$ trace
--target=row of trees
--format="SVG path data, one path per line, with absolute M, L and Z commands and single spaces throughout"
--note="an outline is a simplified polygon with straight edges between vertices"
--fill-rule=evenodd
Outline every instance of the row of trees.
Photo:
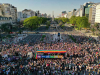
M 63 23 L 69 22 L 69 19 L 67 18 L 61 17 L 59 18 L 55 18 L 55 21 L 58 23 L 62 22 Z
M 84 16 L 82 17 L 81 17 L 77 16 L 79 17 L 73 16 L 70 18 L 70 24 L 72 24 L 77 28 L 80 30 L 83 28 L 90 28 L 90 23 L 88 22 L 88 18 Z
M 55 18 L 55 20 L 58 24 L 59 22 L 59 25 L 63 25 L 64 23 L 68 23 L 72 24 L 77 28 L 80 30 L 83 28 L 87 28 L 90 27 L 90 23 L 88 22 L 88 18 L 84 16 L 82 17 L 80 17 L 72 16 L 70 19 L 62 17 L 60 18 Z
M 50 20 L 47 18 L 34 16 L 32 17 L 26 18 L 23 23 L 24 27 L 25 27 L 31 30 L 38 28 L 41 24 L 43 24 L 47 22 L 47 20 Z

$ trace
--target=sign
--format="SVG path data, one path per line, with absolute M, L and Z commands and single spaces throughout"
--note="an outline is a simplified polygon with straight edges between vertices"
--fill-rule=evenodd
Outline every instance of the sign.
M 37 58 L 63 58 L 63 56 L 61 55 L 57 55 L 53 56 L 49 55 L 37 55 Z

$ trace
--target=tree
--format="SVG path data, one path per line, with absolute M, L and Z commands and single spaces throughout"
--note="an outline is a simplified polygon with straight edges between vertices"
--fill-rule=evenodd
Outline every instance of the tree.
M 95 29 L 93 27 L 91 30 L 94 36 Z
M 76 16 L 72 16 L 70 19 L 70 23 L 72 24 L 76 24 Z
M 62 25 L 64 23 L 60 22 L 59 25 Z
M 50 26 L 50 21 L 47 21 L 46 25 L 49 26 Z
M 24 20 L 24 24 L 23 25 L 27 28 L 31 29 L 31 32 L 33 28 L 34 29 L 38 28 L 39 22 L 38 20 L 40 19 L 36 16 L 32 16 L 34 17 L 27 18 Z
M 4 23 L 6 24 L 2 24 L 0 27 L 1 30 L 7 33 L 13 32 L 12 31 L 12 25 L 9 23 Z
M 80 31 L 82 27 L 81 22 L 82 18 L 81 17 L 77 17 L 76 26 Z
M 89 28 L 90 27 L 90 23 L 88 22 L 88 18 L 83 16 L 84 17 L 77 17 L 76 20 L 76 26 L 77 26 L 80 31 L 81 29 L 82 28 Z
M 96 22 L 94 25 L 96 28 L 97 30 L 99 27 L 99 26 Z
M 65 17 L 61 18 L 63 23 L 69 22 L 69 19 L 67 18 L 63 18 Z

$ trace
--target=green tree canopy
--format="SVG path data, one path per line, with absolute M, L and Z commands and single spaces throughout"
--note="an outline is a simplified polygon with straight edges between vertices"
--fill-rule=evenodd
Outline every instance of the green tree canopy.
M 35 29 L 38 27 L 39 21 L 38 23 L 39 18 L 36 16 L 28 18 L 27 17 L 24 21 L 24 24 L 23 25 L 27 28 L 32 29 L 30 30 Z
M 12 31 L 12 25 L 9 23 L 4 23 L 6 24 L 2 24 L 0 27 L 1 30 L 7 33 L 13 32 Z
M 76 17 L 76 25 L 81 31 L 81 28 L 89 28 L 90 26 L 90 25 L 88 21 L 87 17 L 83 16 L 84 17 Z
M 70 19 L 70 23 L 72 24 L 76 24 L 76 16 L 72 16 Z

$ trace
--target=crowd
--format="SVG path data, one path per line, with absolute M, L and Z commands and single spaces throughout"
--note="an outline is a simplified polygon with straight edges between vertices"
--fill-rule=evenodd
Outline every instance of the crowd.
M 0 58 L 0 75 L 89 75 L 89 72 L 92 75 L 100 75 L 100 65 L 99 61 L 100 57 L 100 47 L 98 43 L 94 40 L 90 38 L 88 38 L 81 36 L 77 38 L 75 37 L 77 36 L 73 36 L 74 39 L 76 39 L 77 43 L 75 43 L 71 40 L 67 39 L 69 40 L 66 42 L 54 42 L 48 43 L 40 42 L 36 43 L 20 44 L 22 43 L 16 44 L 0 44 L 1 51 L 0 54 L 1 55 Z M 42 50 L 66 50 L 66 52 L 63 59 L 37 59 L 37 61 L 34 57 L 37 49 Z M 33 53 L 33 57 L 31 58 L 28 57 L 28 52 L 32 52 Z

